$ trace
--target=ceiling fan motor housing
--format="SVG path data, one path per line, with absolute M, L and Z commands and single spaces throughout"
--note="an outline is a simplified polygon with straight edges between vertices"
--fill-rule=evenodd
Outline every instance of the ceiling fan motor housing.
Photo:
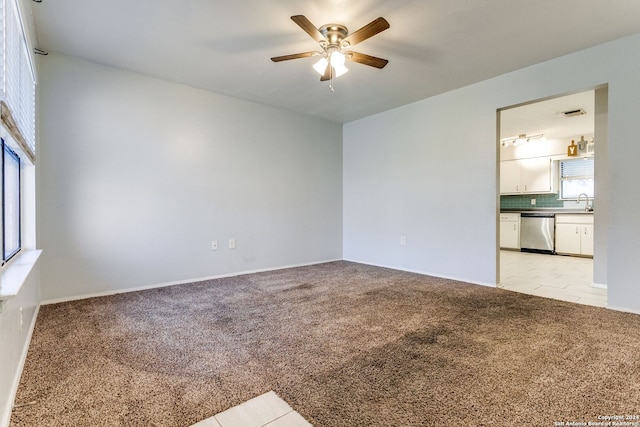
M 345 26 L 337 24 L 327 24 L 319 28 L 320 33 L 326 38 L 327 42 L 327 47 L 334 47 L 339 49 L 348 46 L 348 43 L 343 47 L 342 42 L 348 35 L 348 30 Z

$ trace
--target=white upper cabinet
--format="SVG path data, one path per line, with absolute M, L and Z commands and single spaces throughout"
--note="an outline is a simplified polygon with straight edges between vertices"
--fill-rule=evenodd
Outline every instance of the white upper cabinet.
M 520 184 L 520 165 L 518 160 L 511 161 L 504 161 L 500 162 L 500 194 L 514 194 L 519 192 Z
M 550 157 L 539 157 L 504 161 L 500 162 L 500 194 L 530 194 L 551 193 L 553 189 L 553 184 L 552 161 Z

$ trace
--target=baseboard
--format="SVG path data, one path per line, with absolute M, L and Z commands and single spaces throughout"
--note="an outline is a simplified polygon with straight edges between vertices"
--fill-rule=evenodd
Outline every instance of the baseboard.
M 605 284 L 594 283 L 593 282 L 592 287 L 602 289 L 606 289 L 609 287 Z
M 308 263 L 296 264 L 238 272 L 202 277 L 149 285 L 138 287 L 121 289 L 73 296 L 46 300 L 42 301 L 40 305 L 47 305 L 98 297 L 115 295 L 125 293 L 141 291 L 191 283 L 223 278 L 234 277 L 242 275 L 273 271 L 282 269 L 302 267 L 327 263 L 339 261 L 343 259 L 333 259 Z
M 366 262 L 358 260 L 350 259 L 343 259 L 346 261 L 367 265 L 401 271 L 434 277 L 461 282 L 477 285 L 496 288 L 497 286 L 496 284 L 474 281 L 467 279 L 437 274 L 430 272 L 401 268 L 393 266 Z
M 12 412 L 19 384 L 25 363 L 33 333 L 35 328 L 36 322 L 38 316 L 40 305 L 37 305 L 30 323 L 18 366 L 14 374 L 10 392 L 10 398 L 7 407 L 7 412 L 0 421 L 0 427 L 9 427 Z
M 621 312 L 635 314 L 640 315 L 640 310 L 631 309 L 622 307 L 624 308 L 608 305 L 604 308 L 608 309 Z

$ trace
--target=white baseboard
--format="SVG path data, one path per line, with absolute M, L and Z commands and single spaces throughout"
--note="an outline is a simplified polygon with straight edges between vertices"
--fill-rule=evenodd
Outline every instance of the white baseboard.
M 30 344 L 35 327 L 40 305 L 37 305 L 30 323 L 25 342 L 21 354 L 18 366 L 14 374 L 11 387 L 9 400 L 6 407 L 7 410 L 0 422 L 0 427 L 9 427 L 13 406 L 15 403 L 15 399 L 28 352 Z
M 366 262 L 358 260 L 350 259 L 343 259 L 347 261 L 367 265 L 378 267 L 385 268 L 412 273 L 428 276 L 457 281 L 466 283 L 488 287 L 496 288 L 498 286 L 496 284 L 474 281 L 467 279 L 448 276 L 422 271 L 402 268 L 380 264 Z
M 73 296 L 46 300 L 41 302 L 41 305 L 47 305 L 92 298 L 146 290 L 198 282 L 215 279 L 234 277 L 242 275 L 273 271 L 277 270 L 322 264 L 330 262 L 341 261 L 341 259 L 333 259 L 329 260 L 282 266 L 238 272 L 188 279 L 149 285 L 138 287 L 113 290 L 88 294 L 77 295 Z
M 608 288 L 606 284 L 592 283 L 592 286 L 593 288 L 606 289 Z
M 633 309 L 616 307 L 616 306 L 607 305 L 606 308 L 611 310 L 628 313 L 640 315 L 640 310 L 635 310 Z

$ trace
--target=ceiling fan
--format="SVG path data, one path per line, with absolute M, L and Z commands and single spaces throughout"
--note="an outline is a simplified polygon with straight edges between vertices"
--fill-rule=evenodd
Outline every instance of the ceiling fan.
M 347 27 L 337 24 L 328 24 L 317 28 L 303 15 L 295 15 L 290 18 L 320 45 L 321 51 L 312 51 L 274 57 L 270 58 L 274 63 L 294 59 L 319 56 L 320 60 L 314 65 L 314 69 L 321 75 L 320 81 L 332 80 L 334 77 L 338 77 L 348 71 L 344 64 L 346 60 L 359 63 L 381 69 L 387 65 L 388 60 L 348 50 L 353 46 L 389 28 L 389 24 L 384 18 L 380 17 L 354 32 L 349 34 Z M 329 87 L 333 90 L 331 83 Z

